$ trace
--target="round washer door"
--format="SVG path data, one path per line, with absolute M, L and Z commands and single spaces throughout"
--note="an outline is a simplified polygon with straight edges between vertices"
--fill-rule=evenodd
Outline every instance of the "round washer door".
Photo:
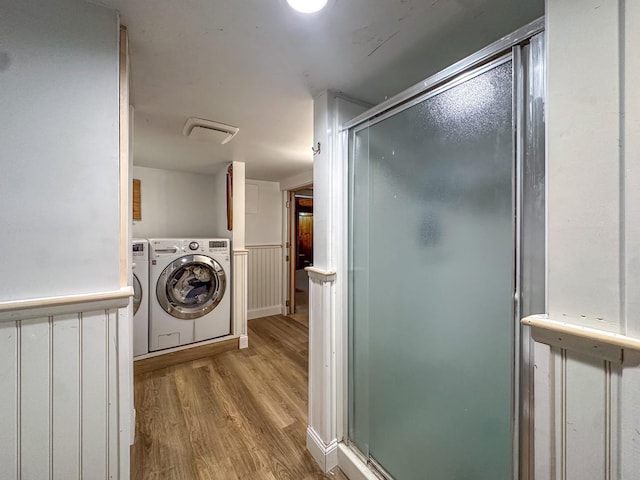
M 159 277 L 156 288 L 157 299 L 164 310 L 174 317 L 181 319 L 193 319 L 201 317 L 212 311 L 221 301 L 226 289 L 226 275 L 221 265 L 213 259 L 204 255 L 186 255 L 174 261 L 165 268 Z
M 133 277 L 133 285 L 134 293 L 133 300 L 134 316 L 140 307 L 142 301 L 143 293 L 142 287 L 140 282 L 138 278 L 134 272 Z

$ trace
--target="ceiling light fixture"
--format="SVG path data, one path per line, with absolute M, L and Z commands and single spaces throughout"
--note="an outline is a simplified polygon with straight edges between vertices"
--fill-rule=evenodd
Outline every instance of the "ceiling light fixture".
M 187 119 L 183 128 L 183 134 L 186 136 L 202 140 L 212 140 L 224 145 L 233 139 L 238 132 L 240 128 L 218 122 L 192 117 Z
M 286 0 L 290 7 L 297 11 L 304 13 L 313 13 L 318 11 L 325 7 L 327 3 L 327 0 Z

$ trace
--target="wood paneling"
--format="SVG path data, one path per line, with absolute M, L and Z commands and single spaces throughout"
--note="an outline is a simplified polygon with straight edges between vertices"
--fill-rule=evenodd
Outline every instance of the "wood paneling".
M 104 312 L 82 313 L 81 336 L 83 346 L 92 346 L 88 348 L 82 348 L 81 380 L 83 385 L 82 400 L 82 413 L 81 434 L 83 450 L 82 461 L 82 478 L 105 478 L 109 469 L 106 461 L 108 426 L 104 418 L 107 407 L 108 375 L 108 319 Z M 92 388 L 83 388 L 91 384 Z M 104 421 L 95 421 L 102 418 Z
M 52 428 L 53 462 L 53 477 L 63 479 L 81 478 L 79 469 L 80 463 L 81 442 L 80 427 L 81 396 L 80 367 L 81 363 L 80 350 L 80 326 L 81 322 L 78 314 L 55 317 L 52 323 L 52 387 L 55 399 L 52 405 Z
M 308 330 L 283 316 L 273 316 L 249 322 L 251 344 L 248 349 L 231 351 L 136 376 L 137 441 L 134 447 L 132 479 L 189 479 L 252 480 L 345 478 L 341 473 L 323 474 L 305 448 L 305 432 L 307 424 L 307 402 Z
M 0 439 L 0 480 L 29 479 L 120 479 L 118 396 L 116 359 L 117 361 L 117 310 L 70 314 L 0 323 Z
M 282 302 L 282 245 L 261 245 L 259 246 L 246 246 L 249 252 L 247 277 L 248 287 L 248 318 L 255 318 L 280 313 Z
M 52 434 L 51 407 L 53 390 L 51 384 L 51 322 L 48 318 L 21 321 L 20 368 L 19 374 L 20 388 L 20 468 L 23 478 L 49 478 L 52 459 L 52 447 L 51 438 Z
M 606 480 L 634 478 L 620 475 L 621 469 L 620 443 L 621 425 L 622 381 L 627 373 L 620 363 L 610 362 L 593 356 L 554 347 L 549 350 L 542 348 L 536 348 L 536 375 L 543 375 L 536 382 L 536 448 L 535 452 L 536 480 Z M 545 387 L 547 382 L 551 383 L 549 391 Z
M 18 429 L 20 413 L 19 406 L 19 365 L 15 364 L 19 357 L 20 331 L 16 322 L 10 323 L 0 323 L 0 406 L 0 447 L 0 479 L 7 480 L 18 478 L 18 465 L 19 435 Z

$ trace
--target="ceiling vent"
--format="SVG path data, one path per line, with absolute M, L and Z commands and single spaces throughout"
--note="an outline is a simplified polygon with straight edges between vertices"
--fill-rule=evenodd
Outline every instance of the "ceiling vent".
M 200 140 L 214 141 L 221 144 L 225 144 L 232 140 L 235 135 L 239 132 L 240 128 L 216 122 L 199 118 L 189 117 L 186 122 L 183 129 L 183 135 Z

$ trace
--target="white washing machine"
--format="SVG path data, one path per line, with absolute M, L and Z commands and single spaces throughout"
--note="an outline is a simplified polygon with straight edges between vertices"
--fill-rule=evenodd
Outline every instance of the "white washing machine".
M 150 286 L 154 291 L 150 299 L 149 350 L 155 351 L 215 338 L 229 334 L 231 330 L 231 274 L 230 243 L 229 239 L 149 239 L 150 251 Z
M 134 287 L 133 307 L 134 311 L 133 324 L 133 357 L 145 354 L 149 352 L 149 336 L 148 332 L 149 322 L 149 250 L 147 240 L 142 240 L 134 239 L 132 245 L 133 289 Z

